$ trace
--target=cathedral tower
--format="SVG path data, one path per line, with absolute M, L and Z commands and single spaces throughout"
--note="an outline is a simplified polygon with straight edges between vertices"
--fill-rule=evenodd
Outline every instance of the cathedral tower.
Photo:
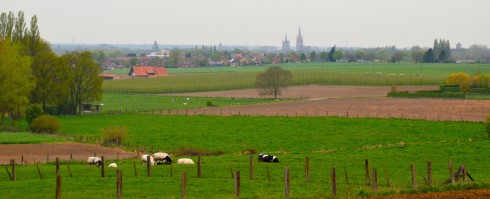
M 303 41 L 303 36 L 301 34 L 301 30 L 299 27 L 298 37 L 297 35 L 296 42 L 296 50 L 298 51 L 302 51 L 304 46 Z

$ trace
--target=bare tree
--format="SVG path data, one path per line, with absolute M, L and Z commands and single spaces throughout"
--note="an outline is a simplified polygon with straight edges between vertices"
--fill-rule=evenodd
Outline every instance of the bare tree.
M 274 99 L 276 99 L 278 95 L 281 95 L 281 91 L 286 88 L 289 84 L 292 78 L 292 76 L 291 72 L 282 68 L 278 66 L 272 66 L 267 69 L 264 73 L 259 74 L 256 78 L 256 86 L 258 90 L 260 95 L 264 96 L 265 95 L 274 95 Z

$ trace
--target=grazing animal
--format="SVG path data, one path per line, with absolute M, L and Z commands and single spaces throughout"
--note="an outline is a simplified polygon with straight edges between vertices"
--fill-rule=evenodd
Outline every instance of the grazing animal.
M 117 164 L 116 163 L 112 163 L 107 166 L 110 168 L 117 168 Z
M 102 163 L 102 162 L 101 158 L 97 157 L 88 157 L 87 162 L 90 168 L 92 165 L 96 165 L 98 168 Z
M 194 164 L 193 160 L 188 158 L 180 158 L 179 160 L 178 158 L 177 164 Z
M 259 154 L 258 159 L 259 162 L 268 162 L 279 163 L 279 161 L 277 157 L 276 156 L 272 156 L 265 154 Z
M 189 99 L 191 98 L 186 98 L 187 101 L 191 100 Z
M 161 152 L 158 152 L 153 154 L 154 159 L 157 163 L 157 165 L 162 164 L 171 164 L 172 162 L 172 161 L 169 154 Z
M 148 155 L 150 158 L 150 165 L 156 165 L 156 161 L 155 163 L 153 156 L 149 155 L 146 154 L 142 155 L 141 160 L 142 160 L 142 164 L 144 164 L 148 161 L 147 160 Z

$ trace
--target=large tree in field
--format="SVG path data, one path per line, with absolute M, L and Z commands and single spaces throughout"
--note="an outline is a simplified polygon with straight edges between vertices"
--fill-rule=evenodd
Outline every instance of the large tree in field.
M 65 75 L 69 72 L 68 67 L 64 67 L 60 60 L 51 49 L 50 44 L 43 40 L 40 40 L 34 44 L 35 46 L 32 52 L 36 55 L 33 58 L 32 71 L 36 78 L 37 82 L 36 87 L 33 91 L 31 101 L 33 103 L 38 103 L 42 104 L 43 109 L 46 113 L 46 107 L 49 105 L 58 105 L 64 103 L 64 96 L 67 96 L 69 92 L 68 85 L 68 79 L 69 75 Z
M 0 114 L 0 126 L 3 126 L 4 117 L 7 116 L 10 118 L 10 127 L 12 127 L 14 121 L 23 115 L 25 109 L 29 103 L 29 98 L 31 90 L 35 87 L 35 80 L 30 67 L 32 61 L 30 57 L 24 56 L 21 52 L 21 46 L 17 43 L 13 43 L 8 39 L 4 40 L 0 40 Z
M 256 86 L 258 90 L 260 95 L 264 96 L 265 95 L 274 95 L 274 99 L 276 99 L 278 95 L 281 95 L 281 91 L 287 87 L 292 79 L 292 75 L 290 71 L 284 69 L 278 66 L 272 66 L 267 69 L 264 73 L 259 74 L 256 78 Z
M 79 53 L 76 52 L 63 55 L 61 58 L 62 65 L 70 72 L 67 73 L 68 79 L 68 86 L 69 94 L 66 103 L 68 110 L 64 110 L 71 114 L 79 114 L 80 112 L 79 108 L 82 103 L 89 103 L 101 99 L 102 95 L 102 87 L 103 79 L 98 75 L 101 69 L 95 62 L 90 52 L 86 51 Z

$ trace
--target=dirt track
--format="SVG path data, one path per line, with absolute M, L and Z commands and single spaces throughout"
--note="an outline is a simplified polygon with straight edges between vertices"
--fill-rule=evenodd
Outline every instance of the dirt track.
M 31 164 L 35 162 L 46 162 L 49 154 L 49 161 L 55 161 L 56 157 L 58 157 L 62 160 L 70 160 L 71 153 L 73 160 L 86 161 L 88 156 L 93 156 L 95 152 L 98 157 L 103 156 L 107 159 L 116 159 L 119 153 L 119 158 L 123 159 L 126 158 L 135 157 L 137 154 L 113 148 L 109 148 L 91 144 L 69 143 L 53 143 L 51 144 L 4 144 L 0 145 L 0 164 L 10 164 L 10 159 L 14 158 L 17 163 L 21 163 L 22 155 L 24 159 L 24 163 Z

